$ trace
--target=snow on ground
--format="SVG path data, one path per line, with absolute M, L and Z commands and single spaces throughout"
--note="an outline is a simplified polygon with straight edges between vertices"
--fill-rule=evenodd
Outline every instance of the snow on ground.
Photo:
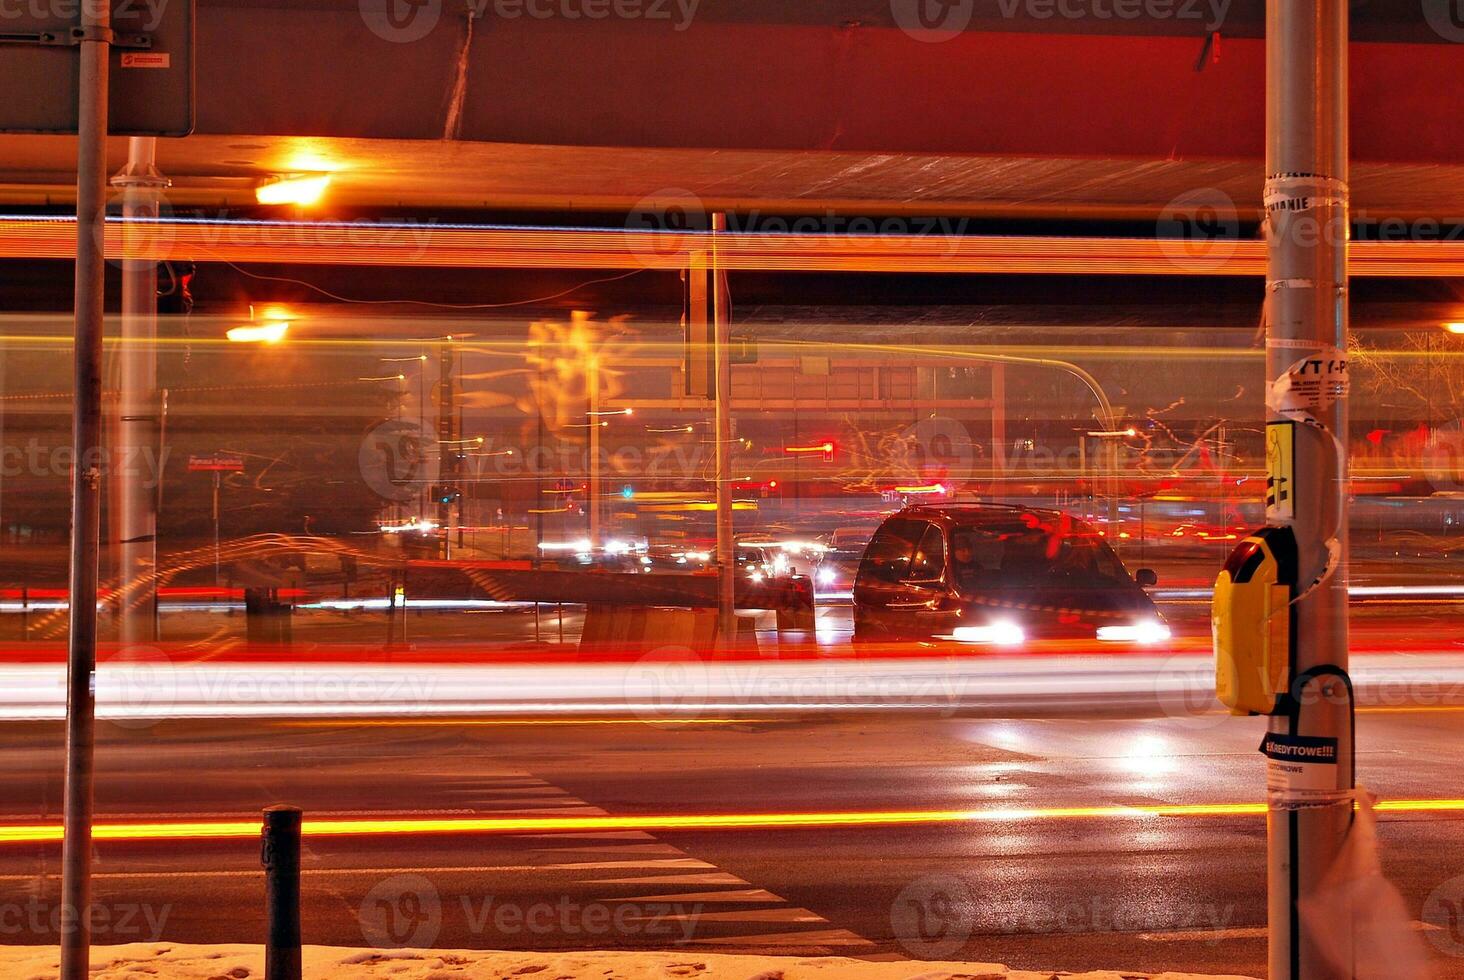
M 1148 974 L 1111 971 L 1088 973 L 1013 971 L 996 964 L 940 962 L 872 962 L 833 957 L 811 958 L 794 957 L 615 952 L 534 953 L 451 950 L 364 950 L 335 947 L 306 946 L 302 955 L 305 980 L 643 980 L 1051 980 L 1060 976 L 1064 980 L 1200 980 L 1199 975 L 1174 973 Z M 263 980 L 263 948 L 246 945 L 186 945 L 165 942 L 93 947 L 91 969 L 92 980 Z M 51 980 L 57 976 L 58 954 L 54 947 L 0 946 L 0 975 L 9 980 Z

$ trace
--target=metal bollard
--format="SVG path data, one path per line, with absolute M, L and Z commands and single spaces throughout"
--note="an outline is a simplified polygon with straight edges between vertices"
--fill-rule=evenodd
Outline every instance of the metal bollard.
M 267 930 L 265 980 L 301 980 L 300 873 L 301 809 L 286 805 L 274 805 L 264 809 L 263 816 L 261 857 L 266 879 Z

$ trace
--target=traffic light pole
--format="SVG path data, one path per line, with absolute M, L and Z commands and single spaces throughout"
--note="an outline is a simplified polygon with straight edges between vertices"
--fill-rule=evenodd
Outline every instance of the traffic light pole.
M 719 288 L 720 258 L 718 251 L 718 234 L 726 231 L 726 215 L 722 211 L 712 214 L 712 252 L 711 277 L 713 297 L 713 337 L 715 380 L 715 448 L 716 530 L 718 570 L 718 637 L 723 646 L 731 646 L 736 639 L 735 596 L 736 561 L 733 522 L 732 478 L 730 470 L 732 445 L 730 325 L 726 291 Z
M 603 548 L 602 531 L 602 514 L 603 498 L 602 465 L 601 366 L 599 348 L 599 338 L 591 334 L 588 316 L 582 311 L 575 311 L 575 316 L 583 326 L 590 352 L 586 358 L 587 448 L 588 453 L 586 489 L 587 536 L 593 549 Z
M 88 980 L 89 968 L 95 689 L 102 460 L 102 369 L 103 365 L 106 173 L 111 12 L 107 3 L 84 3 L 80 10 L 77 208 L 74 304 L 74 395 L 71 535 L 70 554 L 65 786 L 63 808 L 62 881 L 60 980 Z
M 1353 911 L 1343 888 L 1328 884 L 1353 820 L 1353 709 L 1348 667 L 1347 551 L 1347 280 L 1348 177 L 1347 0 L 1270 0 L 1267 6 L 1267 138 L 1264 204 L 1268 257 L 1266 315 L 1268 445 L 1290 446 L 1290 459 L 1267 458 L 1271 479 L 1288 481 L 1287 492 L 1268 501 L 1267 524 L 1290 526 L 1296 539 L 1299 566 L 1294 600 L 1291 687 L 1280 712 L 1269 717 L 1267 741 L 1332 745 L 1336 765 L 1291 767 L 1313 773 L 1304 786 L 1279 765 L 1268 771 L 1269 975 L 1273 980 L 1312 980 L 1353 977 Z

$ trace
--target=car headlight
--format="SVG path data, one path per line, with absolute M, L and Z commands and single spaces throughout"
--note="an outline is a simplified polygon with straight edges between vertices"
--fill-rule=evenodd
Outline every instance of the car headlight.
M 1156 620 L 1146 620 L 1138 623 L 1127 625 L 1101 626 L 1096 631 L 1097 639 L 1101 641 L 1120 642 L 1134 642 L 1142 644 L 1157 644 L 1171 639 L 1171 631 L 1168 626 Z
M 991 644 L 1005 646 L 1018 646 L 1025 642 L 1025 633 L 1019 625 L 1008 621 L 1003 621 L 985 625 L 973 626 L 958 626 L 952 632 L 953 639 L 962 642 Z
M 817 580 L 820 585 L 831 585 L 836 581 L 837 575 L 834 569 L 830 568 L 820 568 L 817 573 Z

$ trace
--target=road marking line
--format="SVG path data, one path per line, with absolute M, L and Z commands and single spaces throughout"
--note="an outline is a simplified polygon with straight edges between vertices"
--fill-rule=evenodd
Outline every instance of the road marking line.
M 751 888 L 696 893 L 649 895 L 618 898 L 605 898 L 600 901 L 639 902 L 757 903 L 786 902 L 783 898 L 763 889 Z
M 449 786 L 443 791 L 452 794 L 460 794 L 471 793 L 481 795 L 507 795 L 526 792 L 535 792 L 541 795 L 550 794 L 567 799 L 579 799 L 564 791 L 555 789 L 545 786 L 500 787 L 492 786 L 479 787 L 459 786 Z
M 709 937 L 691 940 L 691 944 L 759 946 L 812 948 L 838 946 L 875 945 L 870 941 L 845 930 L 831 930 L 796 933 L 781 933 L 747 936 Z
M 763 909 L 750 909 L 716 912 L 697 911 L 683 914 L 653 915 L 630 917 L 632 921 L 673 921 L 710 922 L 760 922 L 794 924 L 817 923 L 828 924 L 828 920 L 806 909 L 786 906 L 781 908 Z M 774 900 L 780 902 L 787 901 L 775 896 Z M 606 901 L 612 902 L 624 900 L 611 899 Z M 801 938 L 801 934 L 792 934 Z
M 587 880 L 582 884 L 591 885 L 705 885 L 749 885 L 746 880 L 726 872 L 680 875 L 661 875 Z
M 653 842 L 657 839 L 652 835 L 643 831 L 604 831 L 598 832 L 539 833 L 525 834 L 509 834 L 504 836 L 514 839 L 568 840 L 580 839 L 589 840 L 631 840 Z
M 603 808 L 593 807 L 576 797 L 552 798 L 539 797 L 529 798 L 509 798 L 462 799 L 458 802 L 474 804 L 473 811 L 479 813 L 502 813 L 506 814 L 518 811 L 528 812 L 528 808 L 534 808 L 534 812 L 550 813 L 579 811 L 604 813 Z
M 562 863 L 530 866 L 538 869 L 549 870 L 633 869 L 662 867 L 678 869 L 716 869 L 716 865 L 686 856 L 685 858 L 652 859 L 641 861 L 613 861 Z
M 625 844 L 610 846 L 578 846 L 533 848 L 534 853 L 551 854 L 573 853 L 578 854 L 595 854 L 642 855 L 649 854 L 672 855 L 684 855 L 686 851 L 669 844 L 657 842 L 640 844 Z

